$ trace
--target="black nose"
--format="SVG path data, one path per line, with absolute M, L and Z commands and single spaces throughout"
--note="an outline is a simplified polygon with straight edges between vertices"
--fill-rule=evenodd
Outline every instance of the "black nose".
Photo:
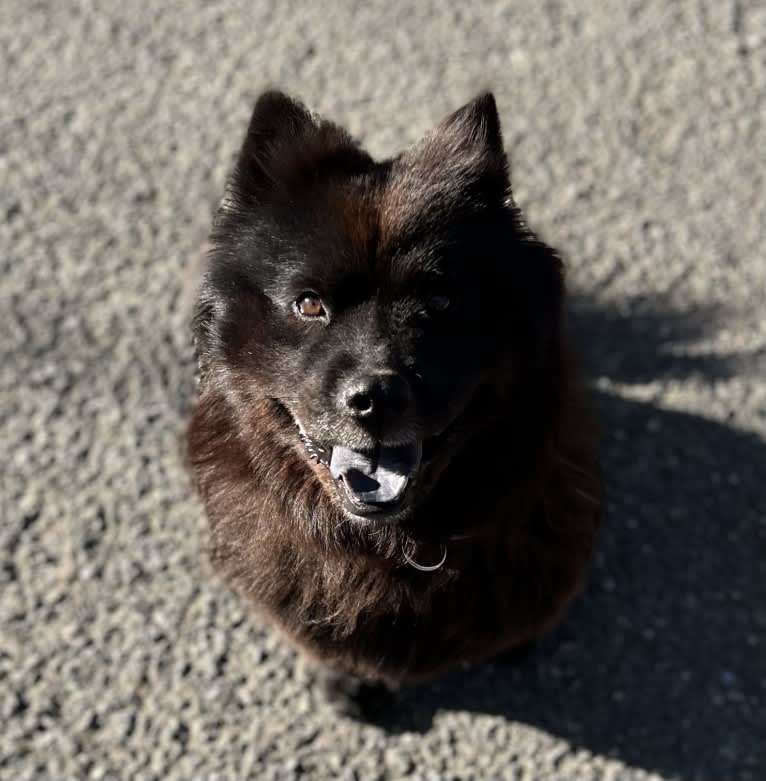
M 394 373 L 383 373 L 353 378 L 344 388 L 341 393 L 341 405 L 346 413 L 361 420 L 372 421 L 404 413 L 410 405 L 410 389 L 405 379 Z

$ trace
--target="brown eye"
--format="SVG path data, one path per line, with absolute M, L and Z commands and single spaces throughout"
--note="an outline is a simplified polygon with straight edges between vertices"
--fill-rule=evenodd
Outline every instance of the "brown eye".
M 318 318 L 327 316 L 321 300 L 315 293 L 309 292 L 304 292 L 296 300 L 295 307 L 299 315 L 306 318 Z
M 434 295 L 429 299 L 428 304 L 429 309 L 433 311 L 443 312 L 449 308 L 451 301 L 446 295 Z

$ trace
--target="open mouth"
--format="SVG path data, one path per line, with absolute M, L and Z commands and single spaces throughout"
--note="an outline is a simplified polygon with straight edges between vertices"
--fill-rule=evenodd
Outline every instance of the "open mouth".
M 329 470 L 335 482 L 339 497 L 345 509 L 353 515 L 365 517 L 375 516 L 381 519 L 386 516 L 392 516 L 400 512 L 407 502 L 409 490 L 416 480 L 422 460 L 422 443 L 418 441 L 392 446 L 379 443 L 372 449 L 355 449 L 342 446 L 321 446 L 301 432 L 303 441 L 310 455 Z
M 420 442 L 414 442 L 399 446 L 386 446 L 379 444 L 371 451 L 360 451 L 338 446 L 333 447 L 329 466 L 332 476 L 338 483 L 344 497 L 354 514 L 367 515 L 384 512 L 390 513 L 401 507 L 404 502 L 407 490 L 416 477 L 422 459 L 422 447 Z

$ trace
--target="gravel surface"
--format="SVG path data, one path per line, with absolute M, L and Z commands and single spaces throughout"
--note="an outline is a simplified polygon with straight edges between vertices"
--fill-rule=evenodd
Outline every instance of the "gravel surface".
M 766 7 L 757 0 L 695 0 L 411 2 L 53 2 L 3 0 L 0 33 L 3 89 L 0 93 L 0 438 L 4 453 L 0 490 L 0 779 L 274 780 L 283 779 L 457 779 L 759 781 L 766 777 L 766 181 Z M 493 87 L 501 110 L 517 195 L 531 222 L 569 261 L 573 325 L 590 366 L 602 423 L 610 509 L 589 587 L 564 625 L 515 666 L 489 664 L 408 693 L 381 726 L 335 718 L 310 686 L 311 673 L 210 574 L 204 555 L 204 522 L 181 463 L 178 443 L 194 388 L 182 289 L 257 93 L 268 84 L 280 85 L 349 127 L 377 154 L 393 153 L 483 87 Z

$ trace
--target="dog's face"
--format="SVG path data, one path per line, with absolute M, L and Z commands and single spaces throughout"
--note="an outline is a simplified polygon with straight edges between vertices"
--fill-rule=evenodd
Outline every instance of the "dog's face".
M 451 116 L 421 142 L 390 161 L 375 162 L 338 127 L 315 117 L 281 93 L 268 93 L 258 100 L 240 156 L 213 230 L 210 265 L 200 297 L 195 324 L 201 361 L 209 374 L 235 387 L 240 410 L 260 397 L 274 399 L 291 415 L 304 454 L 327 472 L 324 483 L 346 515 L 359 519 L 402 520 L 423 497 L 423 475 L 431 463 L 449 456 L 440 445 L 483 390 L 491 387 L 505 394 L 533 364 L 527 353 L 543 350 L 555 333 L 561 286 L 558 259 L 524 229 L 511 202 L 507 168 L 494 99 L 485 94 Z

